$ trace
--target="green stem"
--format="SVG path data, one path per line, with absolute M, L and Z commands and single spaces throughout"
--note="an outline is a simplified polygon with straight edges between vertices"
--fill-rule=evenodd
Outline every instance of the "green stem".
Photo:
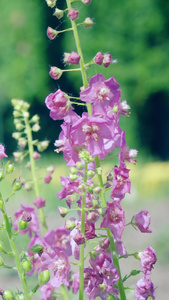
M 66 289 L 64 285 L 62 284 L 60 288 L 61 288 L 62 293 L 64 300 L 69 300 L 69 298 L 66 292 Z
M 32 177 L 32 181 L 33 179 L 34 186 L 36 197 L 40 197 L 39 189 L 38 185 L 37 180 L 35 169 L 35 162 L 33 158 L 33 154 L 34 150 L 33 143 L 31 127 L 30 128 L 29 120 L 27 116 L 25 117 L 24 115 L 24 123 L 25 121 L 26 130 L 28 141 L 29 154 L 31 167 Z M 40 214 L 41 222 L 44 229 L 45 233 L 47 232 L 47 226 L 44 213 L 42 208 L 39 209 Z
M 13 252 L 13 256 L 15 260 L 16 266 L 17 271 L 22 285 L 25 297 L 25 300 L 31 300 L 30 294 L 29 293 L 29 289 L 26 281 L 24 272 L 23 272 L 19 257 L 19 256 L 14 240 L 14 236 L 13 238 L 10 224 L 8 217 L 6 213 L 5 208 L 3 208 L 2 211 L 5 223 L 6 229 L 8 236 L 12 252 Z
M 80 281 L 79 296 L 79 300 L 83 300 L 84 290 L 84 248 L 85 244 L 81 244 L 83 245 L 80 245 Z M 86 197 L 86 193 L 85 191 L 82 198 L 81 215 L 81 233 L 84 237 L 85 235 L 85 205 Z M 85 163 L 84 183 L 88 182 L 87 181 L 87 163 Z
M 77 27 L 75 20 L 71 20 L 72 29 L 73 29 L 74 38 L 78 54 L 80 55 L 80 66 L 82 79 L 84 88 L 87 88 L 88 84 L 86 71 L 85 69 L 85 65 L 82 51 L 80 41 L 78 32 Z M 92 114 L 92 108 L 90 103 L 87 103 L 88 112 L 91 117 Z M 66 0 L 67 6 L 69 11 L 72 7 L 71 6 L 71 2 L 70 0 Z
M 107 233 L 110 240 L 110 247 L 111 251 L 114 264 L 114 265 L 118 271 L 119 276 L 118 285 L 118 286 L 120 297 L 121 300 L 126 300 L 126 296 L 125 293 L 122 279 L 121 274 L 119 263 L 116 250 L 113 236 L 109 228 L 107 228 Z

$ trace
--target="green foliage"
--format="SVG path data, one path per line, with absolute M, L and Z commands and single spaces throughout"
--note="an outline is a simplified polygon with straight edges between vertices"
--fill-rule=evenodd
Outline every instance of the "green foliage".
M 9 104 L 11 98 L 16 97 L 25 99 L 30 101 L 34 97 L 40 99 L 44 99 L 44 94 L 48 92 L 47 87 L 48 73 L 45 50 L 45 40 L 46 38 L 44 22 L 45 16 L 43 7 L 41 1 L 25 0 L 10 1 L 10 3 L 5 0 L 1 0 L 0 5 L 1 16 L 0 31 L 0 45 L 1 43 L 0 60 L 1 65 L 0 80 L 1 90 L 0 94 L 1 108 L 3 103 L 4 105 Z

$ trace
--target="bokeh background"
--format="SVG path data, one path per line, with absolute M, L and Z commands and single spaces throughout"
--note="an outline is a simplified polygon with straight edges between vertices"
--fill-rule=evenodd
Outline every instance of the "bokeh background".
M 111 53 L 113 60 L 119 61 L 106 69 L 104 67 L 95 65 L 88 69 L 87 73 L 89 78 L 99 72 L 104 74 L 106 79 L 112 76 L 119 82 L 122 90 L 122 100 L 126 100 L 131 107 L 131 113 L 130 118 L 122 118 L 121 127 L 126 130 L 126 136 L 129 147 L 139 149 L 137 166 L 131 166 L 132 192 L 130 196 L 126 198 L 125 205 L 129 215 L 143 209 L 149 210 L 152 215 L 153 234 L 143 241 L 142 236 L 138 235 L 137 239 L 126 235 L 126 241 L 131 249 L 133 240 L 137 242 L 138 248 L 142 241 L 146 245 L 150 244 L 157 250 L 158 262 L 153 274 L 156 287 L 157 299 L 167 299 L 169 292 L 169 203 L 168 199 L 169 167 L 169 36 L 169 2 L 165 0 L 141 0 L 115 1 L 109 0 L 99 1 L 93 0 L 89 6 L 85 6 L 80 2 L 74 3 L 74 7 L 80 10 L 79 23 L 88 16 L 92 18 L 94 25 L 90 30 L 79 26 L 79 31 L 85 62 L 90 61 L 98 51 Z M 44 0 L 20 0 L 12 1 L 0 0 L 0 140 L 5 145 L 6 151 L 10 156 L 17 149 L 16 141 L 11 137 L 14 130 L 12 113 L 11 98 L 23 99 L 32 104 L 31 112 L 40 114 L 41 130 L 38 137 L 42 139 L 46 138 L 50 140 L 50 146 L 44 160 L 44 164 L 50 161 L 58 165 L 59 169 L 56 173 L 63 174 L 67 172 L 59 155 L 59 160 L 53 152 L 53 144 L 59 133 L 61 122 L 57 122 L 50 119 L 49 112 L 44 104 L 44 97 L 60 88 L 69 94 L 78 95 L 82 82 L 77 72 L 64 74 L 59 81 L 54 81 L 48 74 L 50 66 L 64 67 L 63 60 L 63 52 L 76 51 L 71 32 L 59 35 L 54 41 L 50 41 L 46 35 L 47 25 L 60 30 L 69 27 L 69 18 L 59 21 L 52 14 L 53 10 L 48 8 Z M 55 175 L 54 182 L 51 192 L 49 209 L 57 207 L 56 186 L 59 191 L 59 176 Z M 57 5 L 59 9 L 64 9 L 64 0 L 58 0 Z

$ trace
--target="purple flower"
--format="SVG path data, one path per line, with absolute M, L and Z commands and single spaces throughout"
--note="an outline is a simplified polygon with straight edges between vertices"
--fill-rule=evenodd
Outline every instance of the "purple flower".
M 57 80 L 62 76 L 63 72 L 62 70 L 54 66 L 51 66 L 50 68 L 49 75 L 55 80 Z
M 42 271 L 48 269 L 48 270 L 52 270 L 54 273 L 54 277 L 49 281 L 51 285 L 55 287 L 59 287 L 63 284 L 66 286 L 70 285 L 69 284 L 69 279 L 68 281 L 70 267 L 67 255 L 58 247 L 56 247 L 55 250 L 49 252 L 47 251 L 42 253 L 41 258 L 42 267 L 41 268 Z
M 46 199 L 41 197 L 36 197 L 33 203 L 38 209 L 45 206 Z
M 50 27 L 48 27 L 47 30 L 47 34 L 48 38 L 52 40 L 58 35 L 58 31 L 57 31 Z
M 106 67 L 106 68 L 110 65 L 111 61 L 111 55 L 109 54 L 104 54 L 103 63 L 104 67 Z
M 137 283 L 137 284 L 135 288 L 135 294 L 136 300 L 147 300 L 149 296 L 151 296 L 153 300 L 154 298 L 155 300 L 155 292 L 153 283 L 151 281 L 148 276 L 144 276 L 144 277 L 140 279 Z
M 143 210 L 141 211 L 135 215 L 134 219 L 133 220 L 133 224 L 137 226 L 140 231 L 144 233 L 150 233 L 152 232 L 149 228 L 151 220 L 151 217 L 149 216 L 148 215 L 149 212 L 145 210 Z
M 94 116 L 98 115 L 111 117 L 111 118 L 116 116 L 117 118 L 117 113 L 110 114 L 109 111 L 111 112 L 115 104 L 118 108 L 120 103 L 120 98 L 121 94 L 119 89 L 118 91 L 119 86 L 118 82 L 112 77 L 106 80 L 104 80 L 104 76 L 100 74 L 97 74 L 90 79 L 88 88 L 80 92 L 80 97 L 82 101 L 87 102 L 93 103 L 92 108 L 92 113 Z
M 86 145 L 87 150 L 89 151 L 92 156 L 98 155 L 102 156 L 102 157 L 106 155 L 106 149 L 104 144 L 104 140 L 105 138 L 106 142 L 112 140 L 112 134 L 109 128 L 105 119 L 101 118 L 94 117 L 90 117 L 86 114 L 83 114 L 81 118 L 72 126 L 72 130 L 71 135 L 73 143 L 76 146 L 82 146 Z
M 130 193 L 130 189 L 131 185 L 129 178 L 129 172 L 130 170 L 125 167 L 118 166 L 120 167 L 115 166 L 113 172 L 114 170 L 113 186 L 111 192 L 111 198 L 115 200 L 122 200 L 124 197 L 126 193 Z
M 37 236 L 39 233 L 38 234 L 39 225 L 38 220 L 35 214 L 34 209 L 35 211 L 34 207 L 33 207 L 26 205 L 22 204 L 21 207 L 23 207 L 19 210 L 17 210 L 15 214 L 14 227 L 15 230 L 18 230 L 18 219 L 22 216 L 23 212 L 27 212 L 30 213 L 32 218 L 30 222 L 29 223 L 29 227 L 26 229 L 19 232 L 20 234 L 24 234 L 28 232 L 30 238 L 34 232 Z
M 62 151 L 63 151 L 63 156 L 67 163 L 67 166 L 75 166 L 76 163 L 79 159 L 78 152 L 78 148 L 73 145 L 71 140 L 70 138 L 71 128 L 70 124 L 63 123 L 61 126 L 62 130 L 59 136 L 59 139 L 55 141 L 55 146 L 59 148 L 56 150 L 54 150 L 58 153 Z
M 74 193 L 79 193 L 79 192 L 78 188 L 80 179 L 74 180 L 76 181 L 71 181 L 69 177 L 62 177 L 61 175 L 61 183 L 64 188 L 61 191 L 57 193 L 57 195 L 60 200 L 68 196 L 73 194 Z
M 125 131 L 122 131 L 121 136 L 121 141 L 120 146 L 121 150 L 119 156 L 120 165 L 124 167 L 125 166 L 124 161 L 129 161 L 127 162 L 135 163 L 137 162 L 135 158 L 137 155 L 138 151 L 135 149 L 131 149 L 129 150 L 126 144 Z
M 101 224 L 101 228 L 109 228 L 111 231 L 113 235 L 115 240 L 117 241 L 121 239 L 122 234 L 125 227 L 125 213 L 122 209 L 119 202 L 115 201 L 113 202 L 107 202 L 107 208 Z
M 8 157 L 5 152 L 5 149 L 3 145 L 1 143 L 0 145 L 0 160 L 4 157 Z
M 51 300 L 52 298 L 52 292 L 53 292 L 55 288 L 50 284 L 50 282 L 47 283 L 47 284 L 40 286 L 39 290 L 41 291 L 41 300 Z
M 95 55 L 94 60 L 94 62 L 97 64 L 101 65 L 103 63 L 103 59 L 104 57 L 102 53 L 103 52 L 99 52 Z
M 153 265 L 156 263 L 157 259 L 155 250 L 151 247 L 148 247 L 146 248 L 141 252 L 139 254 L 141 261 L 140 260 L 141 265 L 141 269 L 145 275 L 147 275 L 151 274 L 152 268 L 153 270 Z

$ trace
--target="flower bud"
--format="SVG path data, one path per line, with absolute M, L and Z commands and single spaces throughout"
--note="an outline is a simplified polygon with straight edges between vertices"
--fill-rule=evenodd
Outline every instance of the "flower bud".
M 106 68 L 110 65 L 111 61 L 111 55 L 109 54 L 104 54 L 103 63 L 104 67 L 106 67 Z
M 33 125 L 32 128 L 33 133 L 34 132 L 38 132 L 40 129 L 39 123 L 38 125 L 37 123 Z
M 67 208 L 63 207 L 58 206 L 60 207 L 58 207 L 59 214 L 63 217 L 67 216 L 66 215 L 69 211 Z
M 13 290 L 5 290 L 3 294 L 3 299 L 6 300 L 15 300 L 14 295 L 12 291 Z
M 64 11 L 57 8 L 56 7 L 54 14 L 53 15 L 57 17 L 59 19 L 61 19 L 63 17 L 64 13 Z
M 28 271 L 32 270 L 32 266 L 30 261 L 28 260 L 30 259 L 23 259 L 21 263 L 22 265 L 22 267 L 25 272 L 30 272 Z
M 47 30 L 47 35 L 50 40 L 52 40 L 57 36 L 59 32 L 50 27 L 48 27 Z
M 71 181 L 75 181 L 78 177 L 78 175 L 74 174 L 70 174 L 69 178 L 70 178 Z
M 30 122 L 36 123 L 39 122 L 39 118 L 40 119 L 38 114 L 34 115 L 31 119 Z
M 15 179 L 13 182 L 13 189 L 14 191 L 18 191 L 22 188 L 22 184 L 20 180 L 18 179 L 19 180 Z
M 18 139 L 18 143 L 20 147 L 24 148 L 26 146 L 27 142 L 26 138 L 21 137 L 21 138 Z
M 73 51 L 70 53 L 65 52 L 64 55 L 64 62 L 69 64 L 73 64 L 75 65 L 79 64 L 80 59 L 80 55 L 77 53 Z
M 95 174 L 96 173 L 92 170 L 89 170 L 87 173 L 87 174 L 89 177 L 93 177 Z
M 52 8 L 56 5 L 57 0 L 46 0 L 47 5 Z
M 49 74 L 53 79 L 57 80 L 62 76 L 63 72 L 62 70 L 54 66 L 53 65 L 50 69 Z
M 51 174 L 47 174 L 44 179 L 44 183 L 47 184 L 51 182 L 52 178 Z
M 34 203 L 34 204 L 38 209 L 44 207 L 45 205 L 46 199 L 41 197 L 36 197 L 33 203 Z
M 72 8 L 71 8 L 68 13 L 69 18 L 72 20 L 79 18 L 78 17 L 78 15 L 79 11 Z
M 84 166 L 82 162 L 78 161 L 77 163 L 76 161 L 76 166 L 78 169 L 82 169 Z
M 22 292 L 18 292 L 15 296 L 15 300 L 25 300 L 24 294 Z
M 87 17 L 84 21 L 83 24 L 85 28 L 90 28 L 93 24 L 93 22 L 91 18 Z
M 70 167 L 70 170 L 71 174 L 75 174 L 79 171 L 74 167 Z
M 46 284 L 50 279 L 50 275 L 49 270 L 44 270 L 44 271 L 38 274 L 38 278 L 40 286 L 41 285 Z
M 39 152 L 42 152 L 47 149 L 48 145 L 49 145 L 49 141 L 45 140 L 47 141 L 39 142 L 37 146 Z
M 76 234 L 73 239 L 77 245 L 80 245 L 85 243 L 85 238 L 80 232 Z
M 18 132 L 13 132 L 12 135 L 13 138 L 17 140 L 21 137 L 22 133 Z
M 98 186 L 97 186 L 93 188 L 93 191 L 95 194 L 99 194 L 101 192 L 102 188 Z
M 34 252 L 39 254 L 43 252 L 44 247 L 43 246 L 39 244 L 35 244 L 31 249 L 29 249 L 30 252 Z
M 21 219 L 22 221 L 29 222 L 32 220 L 32 217 L 30 213 L 25 211 L 22 213 Z
M 21 123 L 17 123 L 15 126 L 17 130 L 21 131 L 21 130 L 25 128 L 25 126 Z
M 94 58 L 95 59 L 93 59 L 96 64 L 101 65 L 103 63 L 103 59 L 104 57 L 102 53 L 103 52 L 98 52 Z
M 23 158 L 23 153 L 21 152 L 13 152 L 14 157 L 16 162 L 22 162 Z
M 87 5 L 91 3 L 91 0 L 81 0 L 84 4 L 88 4 Z
M 96 222 L 99 218 L 99 213 L 95 212 L 90 212 L 87 216 L 87 220 L 91 223 Z
M 36 160 L 40 158 L 42 156 L 36 151 L 34 151 L 33 155 L 33 159 Z
M 18 225 L 18 227 L 20 231 L 23 230 L 27 229 L 29 225 L 28 222 L 21 220 L 19 220 Z
M 74 221 L 68 220 L 66 220 L 65 223 L 65 228 L 70 230 L 70 231 L 74 229 L 76 225 L 75 225 Z

